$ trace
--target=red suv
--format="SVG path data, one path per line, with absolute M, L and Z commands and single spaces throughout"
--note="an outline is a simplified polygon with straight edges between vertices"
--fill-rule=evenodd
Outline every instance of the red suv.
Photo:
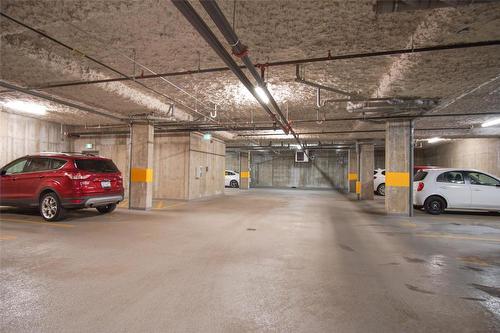
M 123 200 L 124 191 L 122 177 L 120 172 L 115 165 L 112 160 L 92 155 L 68 153 L 41 153 L 34 155 L 24 156 L 4 166 L 0 171 L 0 205 L 13 206 L 29 206 L 38 207 L 41 215 L 45 220 L 54 221 L 62 218 L 65 209 L 74 209 L 94 207 L 101 213 L 108 213 L 113 211 L 118 203 Z

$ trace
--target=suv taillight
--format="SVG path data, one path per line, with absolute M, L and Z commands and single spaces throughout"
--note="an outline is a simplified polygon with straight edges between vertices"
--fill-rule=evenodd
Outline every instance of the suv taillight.
M 66 172 L 65 175 L 69 177 L 70 179 L 75 180 L 83 180 L 88 178 L 92 175 L 88 174 L 85 174 L 77 173 Z
M 422 191 L 424 188 L 424 184 L 423 182 L 419 182 L 417 187 L 417 191 Z

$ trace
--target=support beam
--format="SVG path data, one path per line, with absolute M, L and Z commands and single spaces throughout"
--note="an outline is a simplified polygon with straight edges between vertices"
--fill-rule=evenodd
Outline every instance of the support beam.
M 149 210 L 152 206 L 153 184 L 153 168 L 154 128 L 152 124 L 132 124 L 131 131 L 130 173 L 129 200 L 129 209 Z
M 250 152 L 246 151 L 247 152 L 240 152 L 240 184 L 240 189 L 244 190 L 248 190 L 250 187 Z
M 373 200 L 374 198 L 373 178 L 374 170 L 374 143 L 360 143 L 359 146 L 359 166 L 360 164 L 359 173 L 360 190 L 359 197 L 360 200 Z
M 358 179 L 358 156 L 357 152 L 355 148 L 353 148 L 348 150 L 348 184 L 349 192 L 352 193 L 356 193 L 356 186 Z
M 411 180 L 413 171 L 412 161 L 412 123 L 409 121 L 390 121 L 386 123 L 386 135 L 385 158 L 386 172 L 385 207 L 387 214 L 394 214 L 407 215 L 411 216 L 413 207 L 409 199 L 412 193 Z

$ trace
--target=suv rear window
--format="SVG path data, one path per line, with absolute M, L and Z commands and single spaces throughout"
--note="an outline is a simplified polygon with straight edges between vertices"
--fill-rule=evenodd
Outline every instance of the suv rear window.
M 82 159 L 80 160 L 75 160 L 75 164 L 78 169 L 90 172 L 103 173 L 114 173 L 119 171 L 116 166 L 111 160 L 97 159 Z
M 428 172 L 424 172 L 426 171 L 419 170 L 415 176 L 414 177 L 414 181 L 422 181 L 427 176 Z

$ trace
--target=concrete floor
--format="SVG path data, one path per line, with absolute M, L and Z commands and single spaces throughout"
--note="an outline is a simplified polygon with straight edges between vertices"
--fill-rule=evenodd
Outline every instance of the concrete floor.
M 228 190 L 226 196 L 210 200 L 167 204 L 164 209 L 147 212 L 119 209 L 111 215 L 100 216 L 93 210 L 74 212 L 67 220 L 57 223 L 44 223 L 33 213 L 9 209 L 1 209 L 1 262 L 0 307 L 2 332 L 125 332 L 245 332 L 252 331 L 307 332 L 498 332 L 500 328 L 500 216 L 484 214 L 446 214 L 435 218 L 421 212 L 414 218 L 388 217 L 383 214 L 383 200 L 360 203 L 338 193 L 329 191 L 271 190 L 260 189 L 247 191 Z

